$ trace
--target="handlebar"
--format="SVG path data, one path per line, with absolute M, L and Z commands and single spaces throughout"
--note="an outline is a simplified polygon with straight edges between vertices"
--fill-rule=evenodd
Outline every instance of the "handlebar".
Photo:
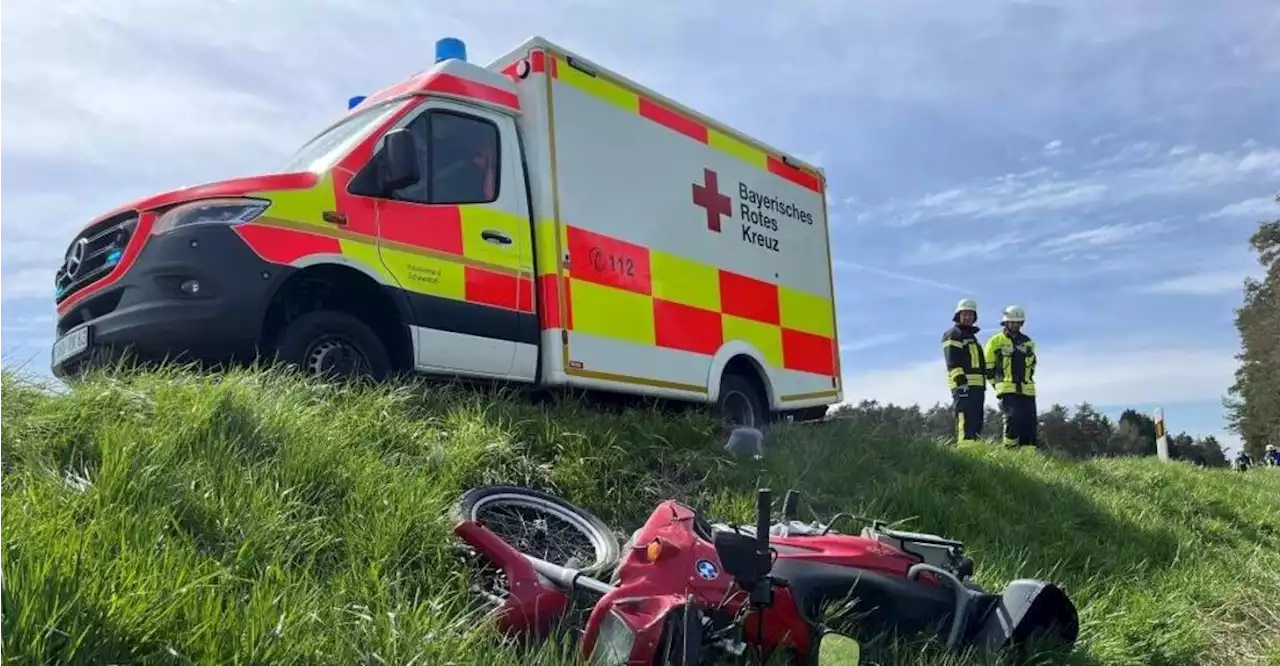
M 767 557 L 769 553 L 769 533 L 771 521 L 771 511 L 772 505 L 771 490 L 767 488 L 759 488 L 757 493 L 756 537 L 758 553 Z

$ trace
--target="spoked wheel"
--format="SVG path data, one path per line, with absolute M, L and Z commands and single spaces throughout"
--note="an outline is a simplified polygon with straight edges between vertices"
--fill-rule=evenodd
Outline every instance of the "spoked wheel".
M 609 527 L 589 512 L 553 495 L 520 486 L 496 485 L 471 489 L 460 498 L 456 508 L 461 518 L 477 521 L 520 552 L 562 566 L 575 568 L 589 575 L 597 576 L 609 571 L 617 564 L 621 554 L 618 539 Z

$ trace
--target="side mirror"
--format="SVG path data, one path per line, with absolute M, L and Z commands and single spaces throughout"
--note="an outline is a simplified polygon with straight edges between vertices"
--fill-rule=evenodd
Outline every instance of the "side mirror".
M 860 646 L 859 642 L 852 638 L 838 633 L 828 631 L 818 635 L 818 658 L 815 662 L 820 666 L 859 666 L 861 662 Z
M 763 555 L 759 552 L 757 539 L 730 530 L 717 530 L 713 537 L 715 550 L 723 568 L 741 584 L 751 584 L 763 579 L 771 569 L 770 554 L 766 551 Z
M 379 185 L 385 193 L 417 183 L 421 178 L 416 141 L 408 129 L 400 128 L 389 132 L 385 135 L 384 144 L 381 154 L 378 176 Z

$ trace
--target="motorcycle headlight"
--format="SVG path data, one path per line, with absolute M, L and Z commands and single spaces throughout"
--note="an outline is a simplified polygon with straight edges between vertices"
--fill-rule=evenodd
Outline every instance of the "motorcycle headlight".
M 168 232 L 178 228 L 201 224 L 237 225 L 251 221 L 261 215 L 271 203 L 267 200 L 252 198 L 221 198 L 195 201 L 177 206 L 162 214 L 152 228 L 152 235 Z
M 590 662 L 592 666 L 624 666 L 628 663 L 632 650 L 635 638 L 635 634 L 623 619 L 610 609 L 601 624 L 597 640 L 592 653 Z

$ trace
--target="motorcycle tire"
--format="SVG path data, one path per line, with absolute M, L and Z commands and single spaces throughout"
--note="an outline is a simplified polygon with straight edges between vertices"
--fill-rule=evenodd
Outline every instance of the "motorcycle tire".
M 453 511 L 455 520 L 473 520 L 483 523 L 498 536 L 524 554 L 540 558 L 561 566 L 570 566 L 592 577 L 608 574 L 616 567 L 621 557 L 619 539 L 611 528 L 588 511 L 552 494 L 521 486 L 499 484 L 478 487 L 469 490 L 459 497 Z M 573 562 L 559 561 L 546 549 L 532 548 L 528 540 L 515 539 L 512 534 L 506 534 L 492 512 L 496 508 L 507 508 L 570 528 L 591 544 L 592 560 Z

